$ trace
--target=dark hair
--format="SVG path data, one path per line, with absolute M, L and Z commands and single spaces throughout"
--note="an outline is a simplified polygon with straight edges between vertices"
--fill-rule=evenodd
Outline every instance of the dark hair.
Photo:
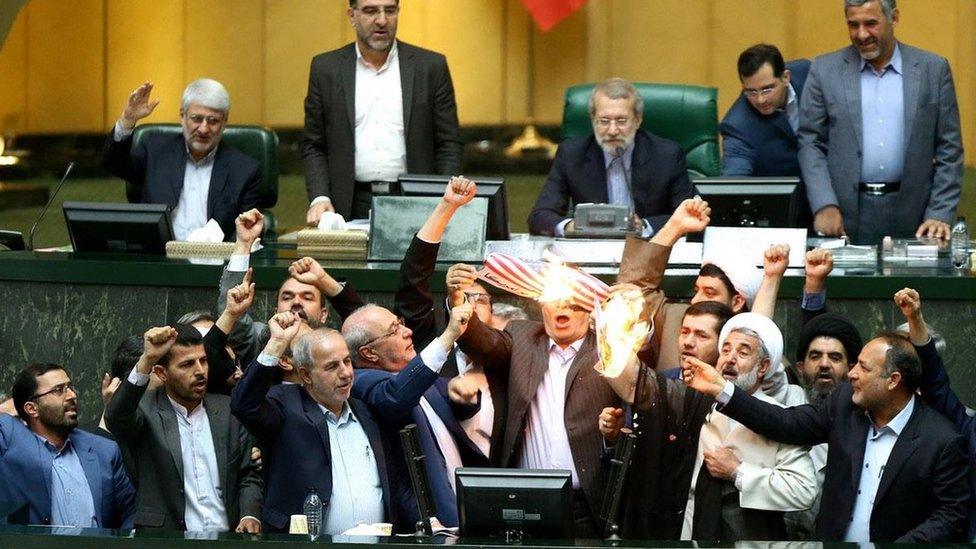
M 730 296 L 734 296 L 740 293 L 735 288 L 731 281 L 721 268 L 712 263 L 707 263 L 701 266 L 698 277 L 712 277 L 720 280 L 728 291 Z
M 135 366 L 144 349 L 143 336 L 135 335 L 125 339 L 116 347 L 112 361 L 110 373 L 112 377 L 124 380 Z
M 712 301 L 703 301 L 690 305 L 682 317 L 694 316 L 692 317 L 709 315 L 715 317 L 716 321 L 716 334 L 720 333 L 725 324 L 731 317 L 735 315 L 734 311 L 724 303 Z
M 886 331 L 878 334 L 877 338 L 883 340 L 889 347 L 885 354 L 884 377 L 889 377 L 895 372 L 901 373 L 902 384 L 910 393 L 914 393 L 919 386 L 921 375 L 921 363 L 914 347 L 907 336 L 898 332 Z
M 179 346 L 186 347 L 199 345 L 203 345 L 203 338 L 198 330 L 193 326 L 186 324 L 177 324 L 173 327 L 177 330 L 177 337 L 173 347 Z M 165 367 L 169 365 L 173 353 L 172 348 L 160 359 L 158 363 Z
M 34 363 L 27 366 L 19 372 L 15 379 L 12 389 L 12 396 L 18 416 L 25 421 L 29 420 L 23 406 L 36 394 L 37 388 L 37 377 L 41 376 L 50 371 L 57 370 L 65 370 L 61 365 L 50 363 Z
M 785 63 L 782 54 L 776 46 L 761 43 L 750 47 L 742 52 L 739 57 L 737 66 L 740 79 L 745 79 L 755 74 L 764 64 L 769 63 L 772 68 L 774 77 L 781 78 L 785 69 Z

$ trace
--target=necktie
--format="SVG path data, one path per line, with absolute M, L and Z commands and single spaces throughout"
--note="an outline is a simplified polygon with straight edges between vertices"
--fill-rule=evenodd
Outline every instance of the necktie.
M 607 170 L 607 179 L 609 203 L 619 205 L 626 205 L 633 211 L 633 203 L 628 182 L 626 176 L 623 161 L 623 156 L 612 158 L 612 160 Z

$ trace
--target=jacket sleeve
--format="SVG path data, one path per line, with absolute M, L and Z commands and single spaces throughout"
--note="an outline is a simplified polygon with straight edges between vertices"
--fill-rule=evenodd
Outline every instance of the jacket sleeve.
M 926 345 L 914 346 L 922 364 L 922 372 L 919 389 L 925 402 L 939 413 L 951 421 L 959 432 L 971 441 L 976 441 L 976 419 L 968 414 L 966 407 L 951 388 L 950 383 L 943 361 L 935 346 L 934 340 L 930 340 Z
M 253 438 L 242 426 L 238 427 L 239 446 L 242 450 L 242 456 L 239 465 L 238 481 L 239 515 L 238 520 L 246 516 L 250 516 L 260 520 L 264 489 L 263 480 L 257 468 L 251 459 L 251 448 L 256 444 Z
M 310 68 L 307 93 L 304 103 L 305 118 L 302 145 L 302 155 L 305 173 L 307 194 L 310 201 L 319 196 L 325 196 L 332 197 L 329 167 L 328 149 L 324 116 L 325 100 L 316 75 L 325 69 L 318 66 L 319 58 L 314 58 Z
M 119 518 L 119 528 L 124 529 L 129 529 L 133 528 L 135 508 L 136 491 L 131 482 L 125 469 L 120 449 L 116 444 L 111 462 L 113 481 L 113 494 L 115 510 Z
M 446 58 L 439 56 L 439 62 L 435 71 L 436 77 L 433 114 L 434 118 L 433 123 L 436 167 L 439 174 L 446 175 L 457 175 L 461 174 L 462 154 L 462 143 L 460 137 L 455 94 L 452 80 Z
M 480 321 L 477 315 L 472 315 L 464 332 L 457 342 L 461 350 L 474 362 L 482 365 L 486 371 L 505 372 L 509 371 L 513 344 L 511 334 L 508 330 L 500 331 L 489 327 Z M 522 321 L 512 321 L 517 323 Z
M 933 512 L 925 521 L 895 541 L 899 543 L 962 541 L 966 536 L 971 503 L 971 479 L 970 460 L 966 453 L 965 442 L 961 436 L 955 436 L 945 445 L 935 465 L 931 480 L 935 499 Z
M 353 386 L 353 396 L 367 403 L 375 417 L 381 421 L 397 424 L 408 418 L 413 408 L 418 405 L 422 396 L 438 378 L 438 374 L 426 366 L 418 353 L 403 370 L 394 375 L 383 372 L 364 370 L 357 370 Z
M 838 199 L 833 188 L 827 162 L 829 120 L 823 91 L 820 81 L 820 63 L 816 59 L 812 65 L 805 83 L 800 102 L 800 121 L 797 134 L 799 148 L 798 157 L 802 175 L 812 213 L 815 214 L 825 207 L 839 205 Z
M 557 225 L 566 217 L 570 199 L 569 178 L 567 171 L 566 147 L 562 144 L 557 152 L 546 181 L 528 217 L 528 223 L 531 234 L 553 236 Z
M 395 298 L 395 311 L 404 318 L 406 326 L 412 330 L 415 348 L 424 348 L 436 335 L 436 320 L 434 302 L 430 289 L 430 279 L 433 274 L 440 243 L 427 243 L 415 235 L 401 263 L 399 285 Z
M 810 447 L 784 444 L 779 444 L 776 455 L 776 462 L 773 467 L 765 467 L 743 461 L 738 468 L 741 475 L 740 502 L 741 507 L 746 508 L 773 511 L 799 511 L 809 509 L 813 504 L 819 491 L 817 475 L 810 453 Z
M 229 377 L 235 373 L 236 365 L 226 349 L 228 337 L 215 323 L 203 338 L 204 349 L 208 360 L 208 374 L 207 393 L 230 395 L 230 387 L 226 382 Z
M 264 343 L 263 339 L 266 327 L 263 323 L 255 322 L 249 310 L 237 320 L 227 337 L 232 349 L 244 364 L 249 364 L 255 359 Z M 230 289 L 242 282 L 246 273 L 237 271 L 230 271 L 225 266 L 219 283 L 218 296 L 216 308 L 218 314 L 226 309 L 227 294 Z
M 277 368 L 265 366 L 254 360 L 247 369 L 243 377 L 234 388 L 231 394 L 231 412 L 257 440 L 263 444 L 272 441 L 275 437 L 283 420 L 283 413 L 276 401 L 267 398 L 267 394 L 273 383 Z
M 827 442 L 831 425 L 828 406 L 839 398 L 849 398 L 846 392 L 835 390 L 831 396 L 815 406 L 807 404 L 789 408 L 783 408 L 760 400 L 737 387 L 730 401 L 719 410 L 726 415 L 742 423 L 752 431 L 778 442 L 786 444 L 809 446 Z
M 144 186 L 146 169 L 146 151 L 144 145 L 133 149 L 133 136 L 131 135 L 120 141 L 114 141 L 114 125 L 108 134 L 104 144 L 102 164 L 104 169 L 110 173 L 128 182 L 140 187 Z
M 952 224 L 962 189 L 963 173 L 963 149 L 960 128 L 960 118 L 953 80 L 948 61 L 940 58 L 939 84 L 938 121 L 936 127 L 936 140 L 933 178 L 928 202 L 924 215 L 924 219 L 935 219 Z
M 109 431 L 122 442 L 129 443 L 137 440 L 147 431 L 146 419 L 142 411 L 139 407 L 139 403 L 149 385 L 137 386 L 131 383 L 128 379 L 124 379 L 115 393 L 106 405 L 105 414 L 105 421 Z
M 723 137 L 722 176 L 752 176 L 755 170 L 755 152 L 749 143 L 737 136 L 737 129 L 723 122 L 720 126 L 720 130 Z

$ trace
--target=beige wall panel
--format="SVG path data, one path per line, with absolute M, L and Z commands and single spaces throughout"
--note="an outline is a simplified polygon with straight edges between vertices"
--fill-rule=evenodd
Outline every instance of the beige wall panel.
M 264 124 L 276 127 L 301 128 L 304 122 L 303 104 L 307 89 L 309 70 L 312 56 L 338 48 L 347 43 L 346 29 L 349 25 L 344 8 L 348 4 L 341 0 L 316 1 L 302 0 L 265 0 L 264 87 L 266 91 Z
M 956 59 L 952 67 L 959 104 L 962 127 L 963 146 L 966 152 L 966 163 L 971 166 L 976 158 L 976 121 L 974 117 L 976 113 L 976 59 L 976 38 L 972 31 L 973 22 L 976 22 L 976 3 L 969 0 L 958 0 L 959 9 L 955 32 L 957 44 Z M 968 196 L 976 192 L 976 188 L 966 188 L 962 192 Z
M 846 28 L 842 4 L 840 0 L 826 0 L 808 1 L 801 0 L 794 3 L 795 11 L 795 50 L 792 57 L 812 58 L 820 54 L 835 50 L 850 44 Z
M 586 74 L 582 61 L 585 57 L 586 32 L 585 25 L 586 17 L 584 11 L 580 10 L 567 18 L 548 33 L 542 34 L 533 24 L 535 73 L 534 103 L 535 107 L 535 119 L 542 123 L 560 123 L 562 118 L 563 100 L 565 89 L 570 86 L 584 81 Z
M 506 0 L 505 5 L 505 25 L 502 48 L 504 53 L 504 74 L 502 83 L 503 87 L 504 115 L 500 123 L 517 124 L 524 123 L 529 114 L 528 82 L 529 78 L 528 47 L 531 22 L 521 0 Z
M 239 0 L 215 2 L 211 0 L 186 0 L 184 23 L 184 80 L 188 82 L 201 77 L 213 78 L 224 84 L 230 95 L 232 104 L 231 119 L 234 124 L 260 124 L 263 120 L 264 99 L 263 52 L 263 4 L 261 0 Z
M 66 2 L 55 0 L 33 0 L 26 8 L 28 16 L 27 35 L 28 74 L 27 93 L 27 131 L 34 133 L 82 132 L 101 131 L 104 118 L 104 17 L 102 0 L 81 0 Z
M 0 110 L 0 135 L 23 132 L 27 126 L 26 116 L 27 104 L 27 10 L 23 10 L 13 22 L 0 51 Z
M 184 81 L 184 1 L 159 2 L 151 0 L 109 0 L 106 5 L 106 110 L 102 128 L 107 129 L 113 125 L 122 111 L 130 93 L 143 82 L 150 80 L 154 83 L 153 96 L 161 101 L 154 113 L 142 121 L 148 123 L 177 122 L 182 91 L 188 82 Z

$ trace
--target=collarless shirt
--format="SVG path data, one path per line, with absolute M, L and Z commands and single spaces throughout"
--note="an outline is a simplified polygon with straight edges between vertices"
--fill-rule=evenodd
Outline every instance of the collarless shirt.
M 866 60 L 861 60 L 860 82 L 863 150 L 861 165 L 861 182 L 898 182 L 902 179 L 905 143 L 903 78 L 901 49 L 896 45 L 892 58 L 884 68 L 877 72 Z
M 548 367 L 531 403 L 524 436 L 524 447 L 520 462 L 520 468 L 549 469 L 567 469 L 571 471 L 573 488 L 578 489 L 580 484 L 566 430 L 564 417 L 566 384 L 570 368 L 585 339 L 581 338 L 564 349 L 560 348 L 552 339 L 549 340 Z
M 396 182 L 398 176 L 406 171 L 405 124 L 397 42 L 394 40 L 386 61 L 378 70 L 367 63 L 356 43 L 355 122 L 355 180 Z
M 180 437 L 180 446 L 183 469 L 183 481 L 185 498 L 184 520 L 187 531 L 227 531 L 229 527 L 219 475 L 210 423 L 203 401 L 190 412 L 183 406 L 171 398 L 167 397 L 175 413 Z
M 53 457 L 51 473 L 51 526 L 66 526 L 86 528 L 99 526 L 96 518 L 93 498 L 90 487 L 79 457 L 71 440 L 67 438 L 63 446 L 59 449 L 35 433 Z
M 384 513 L 382 488 L 375 456 L 363 427 L 349 405 L 344 403 L 342 413 L 338 416 L 319 403 L 319 407 L 325 417 L 329 435 L 331 463 L 332 491 L 328 506 L 324 514 L 324 535 L 338 535 L 360 523 L 367 524 L 383 522 Z
M 851 542 L 870 542 L 870 523 L 877 493 L 890 454 L 898 438 L 903 431 L 913 412 L 915 403 L 915 396 L 912 396 L 907 405 L 885 426 L 877 430 L 869 415 L 870 426 L 867 433 L 864 457 L 851 521 L 845 534 L 844 541 Z

